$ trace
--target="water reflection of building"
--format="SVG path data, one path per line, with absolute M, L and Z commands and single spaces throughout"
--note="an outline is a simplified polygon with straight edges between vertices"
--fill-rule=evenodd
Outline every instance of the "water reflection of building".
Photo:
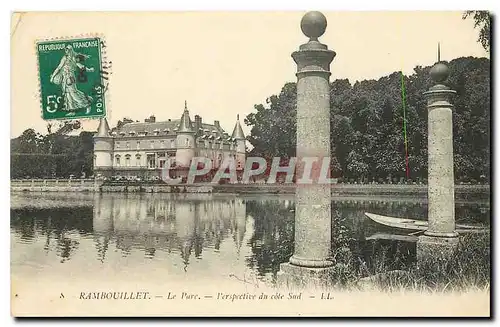
M 115 236 L 116 247 L 126 255 L 133 249 L 141 249 L 149 256 L 154 256 L 156 251 L 179 252 L 186 267 L 193 252 L 196 258 L 201 255 L 203 247 L 211 247 L 218 249 L 223 239 L 232 233 L 236 244 L 240 247 L 245 233 L 246 215 L 245 205 L 243 201 L 235 196 L 218 197 L 213 195 L 175 194 L 107 194 L 105 195 L 96 195 L 94 202 L 94 216 L 93 220 L 94 234 L 100 258 L 103 261 L 111 235 Z
M 108 264 L 121 266 L 123 262 L 115 260 L 120 251 L 125 255 L 133 251 L 134 258 L 127 258 L 125 265 L 142 264 L 143 257 L 154 257 L 163 264 L 163 260 L 173 258 L 176 266 L 193 262 L 195 257 L 205 256 L 196 269 L 209 269 L 220 270 L 221 265 L 235 270 L 241 262 L 245 262 L 248 267 L 263 276 L 277 271 L 281 262 L 287 261 L 293 250 L 294 224 L 294 200 L 283 200 L 283 196 L 246 197 L 244 202 L 240 197 L 230 195 L 186 194 L 106 194 L 91 194 L 93 199 L 88 206 L 75 206 L 69 198 L 67 207 L 55 206 L 49 209 L 19 208 L 10 210 L 12 244 L 22 243 L 21 250 L 12 249 L 14 265 L 26 265 L 27 251 L 32 250 L 39 254 L 42 245 L 47 256 L 37 257 L 44 261 L 54 258 L 65 262 L 80 254 L 88 260 L 88 253 L 96 252 L 99 259 Z M 334 201 L 333 207 L 344 220 L 343 226 L 347 227 L 347 236 L 354 238 L 351 249 L 355 257 L 366 261 L 369 268 L 373 267 L 371 259 L 386 247 L 391 255 L 386 257 L 391 261 L 396 253 L 403 253 L 405 249 L 394 243 L 364 239 L 381 231 L 381 226 L 366 218 L 363 212 L 372 212 L 386 215 L 408 217 L 425 217 L 426 203 L 394 201 L 370 199 L 363 201 Z M 490 224 L 490 203 L 462 202 L 456 201 L 456 220 L 468 224 Z M 55 195 L 39 194 L 39 198 L 49 203 Z M 89 250 L 88 238 L 94 239 Z M 207 259 L 212 261 L 213 265 L 207 264 Z M 241 253 L 236 254 L 241 245 Z M 164 252 L 172 252 L 171 256 Z

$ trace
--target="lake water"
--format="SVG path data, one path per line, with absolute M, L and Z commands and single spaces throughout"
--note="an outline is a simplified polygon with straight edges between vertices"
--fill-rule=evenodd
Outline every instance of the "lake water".
M 272 285 L 275 281 L 280 262 L 286 262 L 293 252 L 294 218 L 294 195 L 266 195 L 252 196 L 220 194 L 155 194 L 11 193 L 11 273 L 17 277 L 42 280 L 47 277 L 88 279 L 103 276 L 135 281 L 146 278 L 162 278 L 184 282 L 207 279 L 216 282 L 228 277 L 246 275 Z M 385 197 L 362 198 L 346 197 L 332 199 L 333 216 L 345 227 L 334 233 L 342 233 L 357 262 L 370 272 L 374 269 L 373 261 L 381 255 L 394 269 L 415 261 L 415 242 L 369 239 L 376 233 L 392 233 L 364 217 L 364 211 L 393 216 L 425 219 L 427 210 L 426 199 Z M 490 210 L 489 202 L 456 202 L 456 222 L 489 224 Z

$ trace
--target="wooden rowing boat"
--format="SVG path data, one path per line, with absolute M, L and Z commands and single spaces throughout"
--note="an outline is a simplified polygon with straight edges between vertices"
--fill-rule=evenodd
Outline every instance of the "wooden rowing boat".
M 391 227 L 396 228 L 407 230 L 420 231 L 424 231 L 428 229 L 428 221 L 423 220 L 402 218 L 385 216 L 371 213 L 365 212 L 365 215 L 374 221 L 380 224 Z M 488 227 L 470 225 L 460 224 L 456 224 L 456 232 L 461 233 L 480 232 L 484 232 L 488 230 Z

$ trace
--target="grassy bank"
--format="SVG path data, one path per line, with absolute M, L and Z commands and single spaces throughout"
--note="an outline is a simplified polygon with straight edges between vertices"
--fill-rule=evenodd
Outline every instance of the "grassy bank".
M 435 258 L 429 258 L 416 264 L 415 253 L 410 253 L 407 248 L 398 243 L 396 251 L 391 255 L 388 248 L 377 251 L 377 255 L 373 257 L 369 265 L 353 252 L 349 244 L 350 240 L 346 235 L 345 227 L 341 224 L 335 224 L 333 235 L 334 242 L 333 253 L 336 264 L 332 278 L 338 287 L 344 289 L 374 289 L 380 291 L 394 291 L 407 290 L 427 292 L 443 292 L 477 290 L 489 290 L 490 286 L 491 256 L 491 245 L 490 232 L 478 234 L 473 233 L 460 236 L 458 246 L 452 255 L 447 260 L 441 261 Z

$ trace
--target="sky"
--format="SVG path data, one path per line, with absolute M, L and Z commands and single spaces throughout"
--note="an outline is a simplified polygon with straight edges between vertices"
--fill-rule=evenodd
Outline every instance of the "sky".
M 264 103 L 267 97 L 278 93 L 286 82 L 296 81 L 296 66 L 290 54 L 308 40 L 300 31 L 300 20 L 305 12 L 284 11 L 280 12 L 76 12 L 61 13 L 47 12 L 13 14 L 11 24 L 11 137 L 17 137 L 28 127 L 45 134 L 47 123 L 41 117 L 35 40 L 77 36 L 92 33 L 104 35 L 107 45 L 107 58 L 113 62 L 108 95 L 108 119 L 112 127 L 123 117 L 141 121 L 154 114 L 157 121 L 180 118 L 186 100 L 192 120 L 197 113 L 209 124 L 218 119 L 222 127 L 231 134 L 238 113 L 246 135 L 250 129 L 242 121 L 245 116 L 254 111 L 254 105 Z M 325 12 L 329 25 L 320 40 L 337 54 L 331 65 L 332 79 L 348 78 L 353 84 L 356 80 L 377 79 L 396 71 L 412 74 L 414 66 L 431 66 L 437 59 L 437 43 L 441 42 L 441 60 L 449 60 L 463 56 L 490 57 L 477 41 L 478 32 L 471 19 L 462 20 L 462 12 L 436 12 L 424 11 L 402 12 Z M 95 120 L 84 120 L 81 130 L 95 131 L 99 122 Z

